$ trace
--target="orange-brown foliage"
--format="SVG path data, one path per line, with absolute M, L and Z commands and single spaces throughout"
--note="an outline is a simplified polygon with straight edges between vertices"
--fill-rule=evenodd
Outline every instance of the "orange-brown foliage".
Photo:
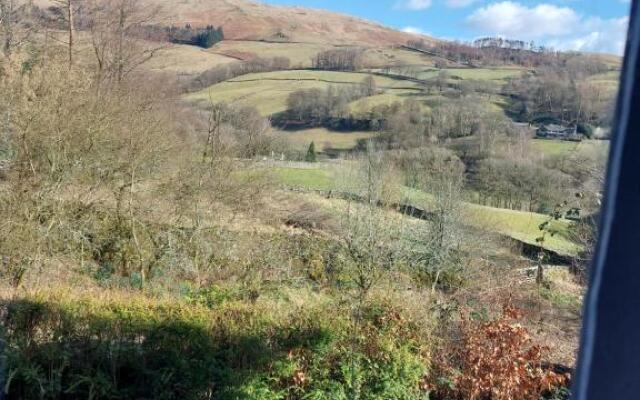
M 541 395 L 567 384 L 569 375 L 561 375 L 543 368 L 543 358 L 550 350 L 546 347 L 533 344 L 527 330 L 517 322 L 522 316 L 513 306 L 505 306 L 501 317 L 490 322 L 480 323 L 466 320 L 461 323 L 461 340 L 450 349 L 449 356 L 440 368 L 440 373 L 447 377 L 445 386 L 441 380 L 437 383 L 423 386 L 449 398 L 476 400 L 520 400 L 539 399 Z

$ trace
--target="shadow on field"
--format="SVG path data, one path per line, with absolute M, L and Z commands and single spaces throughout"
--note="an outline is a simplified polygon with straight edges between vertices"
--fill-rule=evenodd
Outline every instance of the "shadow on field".
M 102 399 L 106 398 L 129 399 L 241 399 L 241 385 L 264 373 L 276 360 L 287 360 L 286 348 L 312 348 L 325 340 L 325 332 L 319 328 L 279 330 L 257 329 L 255 333 L 242 332 L 247 326 L 232 315 L 218 315 L 175 309 L 131 306 L 56 304 L 35 300 L 16 300 L 3 303 L 4 314 L 3 323 L 7 359 L 5 376 L 9 399 Z

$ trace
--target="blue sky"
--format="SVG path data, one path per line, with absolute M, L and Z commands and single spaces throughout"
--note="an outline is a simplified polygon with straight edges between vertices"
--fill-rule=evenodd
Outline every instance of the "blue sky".
M 630 0 L 262 0 L 266 3 L 285 5 L 295 5 L 326 9 L 357 16 L 399 29 L 419 32 L 440 38 L 466 40 L 486 35 L 495 35 L 535 42 L 563 50 L 570 49 L 621 54 L 623 50 L 630 4 Z

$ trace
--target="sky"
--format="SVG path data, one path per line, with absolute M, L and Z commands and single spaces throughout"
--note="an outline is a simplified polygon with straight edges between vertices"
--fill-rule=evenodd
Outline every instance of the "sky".
M 508 38 L 529 41 L 559 50 L 572 50 L 618 54 L 623 54 L 631 0 L 261 0 L 265 3 L 281 5 L 296 5 L 329 10 L 365 18 L 396 29 L 419 33 L 444 39 L 468 41 L 485 36 L 500 36 Z

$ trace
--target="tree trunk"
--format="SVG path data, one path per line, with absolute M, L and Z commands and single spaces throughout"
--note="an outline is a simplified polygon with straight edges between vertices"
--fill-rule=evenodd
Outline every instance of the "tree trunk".
M 71 69 L 73 65 L 73 57 L 74 35 L 74 14 L 72 0 L 67 0 L 67 7 L 68 29 L 68 36 L 69 34 L 68 42 L 69 40 L 68 48 L 69 68 Z

